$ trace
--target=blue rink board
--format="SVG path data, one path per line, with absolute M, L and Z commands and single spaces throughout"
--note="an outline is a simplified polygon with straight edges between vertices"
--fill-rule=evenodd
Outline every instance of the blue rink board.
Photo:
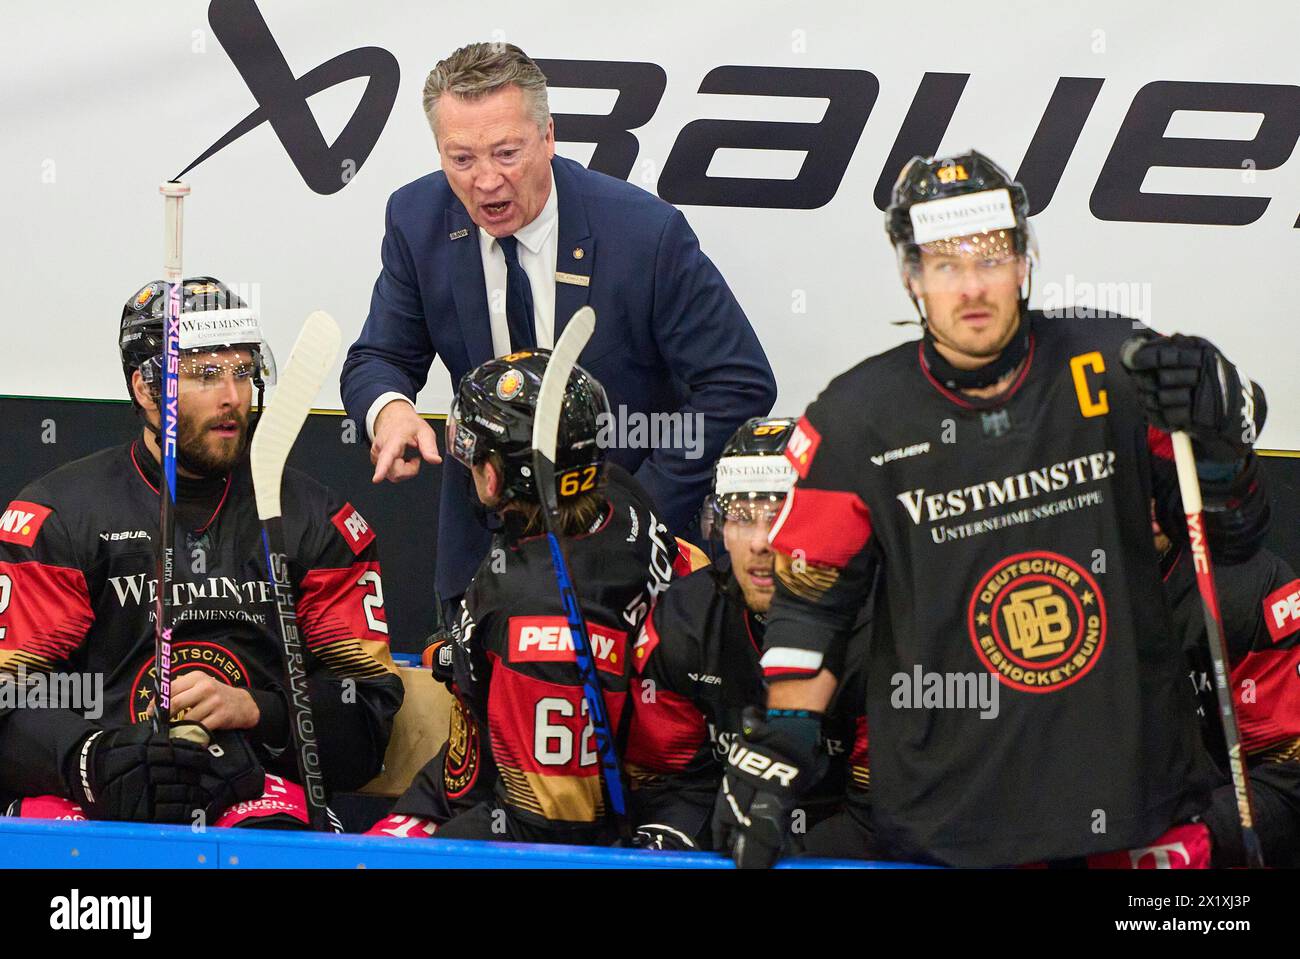
M 94 822 L 0 819 L 0 869 L 39 868 L 124 868 L 205 869 L 226 868 L 653 868 L 717 869 L 734 868 L 728 859 L 712 853 L 672 853 L 571 846 L 428 839 L 403 839 L 212 828 L 198 834 L 188 827 Z M 899 863 L 807 859 L 784 862 L 777 868 L 919 868 Z

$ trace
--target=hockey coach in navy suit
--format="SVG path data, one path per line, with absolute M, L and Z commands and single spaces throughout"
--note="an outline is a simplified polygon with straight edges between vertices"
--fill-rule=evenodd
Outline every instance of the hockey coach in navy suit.
M 441 357 L 455 383 L 473 367 L 495 356 L 534 346 L 551 347 L 576 309 L 589 303 L 597 313 L 596 331 L 579 360 L 605 386 L 616 417 L 679 413 L 677 442 L 651 449 L 611 445 L 608 458 L 630 470 L 653 498 L 668 526 L 679 533 L 691 525 L 709 488 L 711 471 L 725 441 L 746 418 L 768 414 L 776 398 L 775 380 L 764 352 L 741 307 L 678 210 L 639 188 L 557 156 L 544 76 L 535 63 L 513 44 L 481 43 L 461 48 L 436 66 L 425 84 L 424 101 L 443 169 L 401 187 L 389 199 L 381 263 L 366 322 L 343 367 L 340 389 L 349 415 L 368 427 L 375 482 L 399 482 L 416 474 L 422 461 L 441 463 L 432 429 L 412 406 L 435 357 Z M 475 501 L 469 472 L 449 457 L 444 465 L 437 543 L 437 589 L 445 601 L 462 594 L 489 546 L 490 535 L 472 506 Z

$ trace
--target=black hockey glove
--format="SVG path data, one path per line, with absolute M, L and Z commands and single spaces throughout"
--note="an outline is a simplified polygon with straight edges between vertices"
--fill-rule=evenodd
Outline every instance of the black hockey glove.
M 1199 337 L 1177 335 L 1166 337 L 1142 334 L 1125 342 L 1120 355 L 1134 380 L 1150 423 L 1164 431 L 1186 430 L 1196 442 L 1198 458 L 1221 462 L 1238 461 L 1248 454 L 1266 418 L 1266 404 L 1262 389 L 1242 376 L 1214 345 Z
M 694 851 L 699 849 L 691 838 L 676 828 L 665 824 L 644 824 L 637 827 L 628 845 L 634 848 L 658 851 Z
M 239 730 L 221 730 L 211 733 L 212 740 L 206 751 L 208 760 L 200 778 L 200 784 L 207 798 L 203 808 L 209 821 L 214 821 L 227 809 L 239 802 L 260 798 L 265 790 L 265 773 L 245 735 Z
M 204 808 L 208 796 L 200 782 L 210 758 L 206 749 L 194 743 L 155 732 L 149 723 L 92 732 L 70 756 L 64 774 L 70 797 L 79 804 L 89 819 L 142 822 L 189 823 L 194 810 Z
M 439 630 L 427 637 L 422 658 L 430 667 L 434 679 L 442 683 L 449 689 L 455 678 L 453 652 L 454 636 L 446 630 Z
M 748 706 L 742 715 L 743 737 L 730 748 L 713 818 L 713 839 L 716 850 L 730 854 L 740 868 L 768 868 L 790 850 L 792 820 L 800 801 L 827 771 L 829 761 L 819 742 L 811 737 L 800 737 L 764 719 L 764 711 Z M 818 714 L 807 714 L 804 721 L 819 722 Z

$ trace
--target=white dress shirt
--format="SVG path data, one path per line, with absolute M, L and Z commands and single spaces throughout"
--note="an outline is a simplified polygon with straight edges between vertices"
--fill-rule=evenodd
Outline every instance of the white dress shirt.
M 537 347 L 552 348 L 554 338 L 555 286 L 558 243 L 558 205 L 553 175 L 550 194 L 541 212 L 533 221 L 519 229 L 514 235 L 518 242 L 517 248 L 520 264 L 528 277 L 534 306 L 534 326 Z M 497 240 L 484 230 L 479 230 L 478 234 L 485 281 L 485 291 L 489 307 L 494 355 L 501 357 L 511 352 L 506 309 L 507 268 L 504 254 Z
M 550 194 L 539 215 L 515 233 L 520 264 L 528 277 L 534 305 L 534 327 L 537 346 L 550 349 L 554 342 L 555 316 L 555 280 L 558 246 L 558 204 L 556 187 L 552 173 Z M 500 357 L 511 352 L 506 307 L 507 268 L 504 254 L 497 240 L 485 231 L 476 227 L 483 269 L 494 355 Z M 396 391 L 389 391 L 378 396 L 366 414 L 366 432 L 373 441 L 375 420 L 385 404 L 397 398 L 413 404 L 409 398 Z

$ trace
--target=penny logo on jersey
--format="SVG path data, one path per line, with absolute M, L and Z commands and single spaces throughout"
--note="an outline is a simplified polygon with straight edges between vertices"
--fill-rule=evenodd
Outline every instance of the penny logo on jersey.
M 1082 566 L 1065 556 L 1046 551 L 1033 551 L 1005 557 L 980 578 L 968 606 L 968 626 L 972 644 L 985 667 L 1009 687 L 1032 693 L 1054 692 L 1081 679 L 1093 668 L 1103 649 L 1106 631 L 1105 600 L 1095 581 Z
M 573 638 L 566 617 L 509 617 L 510 644 L 508 659 L 512 662 L 576 662 L 576 655 Z M 587 621 L 586 625 L 596 669 L 620 675 L 623 670 L 627 633 Z

